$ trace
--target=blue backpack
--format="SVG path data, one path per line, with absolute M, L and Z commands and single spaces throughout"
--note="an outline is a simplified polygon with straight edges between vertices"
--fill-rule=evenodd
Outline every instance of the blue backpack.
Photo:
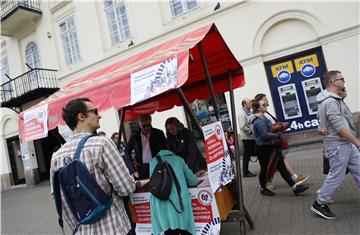
M 91 224 L 96 222 L 102 218 L 110 207 L 112 203 L 112 189 L 110 195 L 104 192 L 89 171 L 84 163 L 80 159 L 81 151 L 87 139 L 95 135 L 89 135 L 82 138 L 71 161 L 55 171 L 53 178 L 53 189 L 57 212 L 59 217 L 58 221 L 61 228 L 63 229 L 62 208 L 61 192 L 60 187 L 61 188 L 67 203 L 73 215 L 78 222 L 78 224 L 73 232 L 74 235 L 81 224 Z

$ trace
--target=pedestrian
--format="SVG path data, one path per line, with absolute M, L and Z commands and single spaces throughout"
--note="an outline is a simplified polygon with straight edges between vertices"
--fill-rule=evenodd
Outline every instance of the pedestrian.
M 125 154 L 126 158 L 133 160 L 134 168 L 137 170 L 139 179 L 145 179 L 149 178 L 149 163 L 154 156 L 161 150 L 166 149 L 166 139 L 164 133 L 160 130 L 152 127 L 152 120 L 150 114 L 144 114 L 146 115 L 141 115 L 138 119 L 139 128 L 136 132 L 132 134 L 125 148 Z M 131 154 L 134 149 L 135 155 L 135 159 L 132 159 Z
M 167 132 L 167 136 L 166 143 L 167 149 L 173 152 L 184 159 L 185 162 L 192 171 L 194 173 L 198 172 L 198 171 L 207 169 L 207 165 L 205 160 L 203 156 L 197 146 L 195 137 L 194 132 L 184 127 L 184 126 L 178 119 L 174 117 L 169 117 L 165 123 L 165 127 Z
M 241 139 L 243 143 L 243 147 L 244 151 L 243 156 L 243 177 L 255 177 L 256 175 L 249 171 L 248 166 L 249 168 L 249 163 L 251 156 L 255 155 L 255 142 L 252 127 L 250 123 L 251 111 L 252 103 L 250 99 L 246 98 L 242 100 L 242 108 L 240 111 L 239 118 L 238 118 L 240 130 L 239 134 Z
M 134 179 L 129 173 L 113 142 L 105 136 L 95 136 L 88 139 L 83 148 L 80 159 L 86 166 L 104 192 L 108 194 L 112 193 L 113 202 L 110 208 L 105 215 L 97 222 L 80 226 L 78 232 L 81 234 L 116 234 L 127 235 L 131 228 L 129 219 L 125 211 L 122 197 L 126 196 L 135 191 L 135 183 Z M 68 102 L 63 109 L 62 118 L 73 132 L 73 136 L 56 152 L 52 156 L 50 172 L 52 180 L 55 171 L 64 166 L 65 159 L 74 155 L 76 149 L 81 139 L 85 136 L 95 133 L 100 126 L 99 121 L 101 117 L 98 113 L 97 109 L 88 98 L 78 98 Z M 73 232 L 78 223 L 72 214 L 63 194 L 62 197 L 62 209 L 65 221 Z M 51 179 L 51 188 L 53 188 L 52 181 Z
M 279 157 L 283 158 L 286 168 L 292 179 L 296 184 L 300 184 L 304 182 L 310 178 L 310 176 L 306 175 L 301 175 L 296 174 L 294 170 L 289 161 L 288 162 L 285 156 L 285 151 L 278 151 L 279 155 L 275 160 L 277 161 Z M 267 183 L 266 187 L 271 190 L 275 187 L 272 184 L 272 180 L 276 172 L 271 170 L 267 172 Z M 258 101 L 263 100 L 268 108 L 269 104 L 266 94 L 260 93 L 255 96 L 254 100 Z M 274 125 L 278 123 L 278 121 L 272 114 L 267 111 L 263 115 L 269 120 L 272 125 Z M 273 169 L 271 168 L 270 168 L 268 169 Z
M 184 235 L 191 234 L 196 234 L 194 218 L 192 210 L 192 204 L 188 189 L 188 185 L 194 187 L 197 183 L 197 178 L 182 158 L 167 150 L 163 150 L 158 154 L 162 160 L 167 162 L 172 168 L 179 183 L 181 191 L 180 194 L 182 198 L 183 205 L 183 209 L 182 213 L 178 193 L 174 181 L 172 184 L 172 189 L 169 198 L 171 200 L 160 200 L 151 194 L 150 199 L 151 221 L 153 234 L 157 235 L 163 232 L 167 235 L 178 234 Z M 158 162 L 156 158 L 153 158 L 150 163 L 150 172 L 152 174 Z
M 329 158 L 330 168 L 326 178 L 318 193 L 317 197 L 311 208 L 312 211 L 326 219 L 336 219 L 336 214 L 331 211 L 327 204 L 331 198 L 336 189 L 340 186 L 344 179 L 347 167 L 355 180 L 360 190 L 360 140 L 356 138 L 356 132 L 353 124 L 352 113 L 346 108 L 339 95 L 344 88 L 345 81 L 340 71 L 329 71 L 324 74 L 324 83 L 327 89 L 318 94 L 317 99 L 319 103 L 318 116 L 322 127 L 327 128 L 327 133 L 324 137 L 324 146 Z
M 252 100 L 252 108 L 254 115 L 251 121 L 253 125 L 254 135 L 259 163 L 261 168 L 259 176 L 259 180 L 261 188 L 260 193 L 265 196 L 273 196 L 274 192 L 266 188 L 266 183 L 267 179 L 266 174 L 269 162 L 270 157 L 274 147 L 275 147 L 271 142 L 275 141 L 279 141 L 279 134 L 270 132 L 271 124 L 269 120 L 264 115 L 267 110 L 267 106 L 265 101 L 261 100 L 260 101 Z M 277 165 L 277 169 L 278 169 L 282 177 L 288 184 L 296 195 L 305 191 L 309 188 L 309 187 L 300 183 L 296 184 L 291 178 L 286 168 L 283 158 L 279 158 Z

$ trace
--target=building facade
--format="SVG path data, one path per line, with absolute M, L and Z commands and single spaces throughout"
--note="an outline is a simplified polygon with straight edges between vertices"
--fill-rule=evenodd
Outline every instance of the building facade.
M 340 70 L 345 78 L 348 95 L 346 102 L 354 113 L 360 112 L 359 81 L 359 2 L 305 2 L 301 4 L 297 1 L 276 2 L 256 1 L 209 1 L 187 0 L 135 1 L 108 0 L 104 1 L 27 1 L 2 1 L 1 16 L 1 101 L 2 105 L 0 118 L 1 162 L 1 190 L 5 190 L 13 185 L 25 183 L 32 184 L 48 178 L 51 155 L 62 143 L 57 131 L 51 131 L 47 138 L 23 144 L 18 137 L 18 112 L 23 111 L 47 97 L 68 82 L 171 39 L 210 23 L 215 23 L 227 44 L 243 67 L 246 85 L 235 90 L 236 105 L 239 111 L 243 97 L 253 97 L 258 93 L 266 93 L 270 101 L 270 112 L 275 113 L 280 120 L 290 121 L 291 132 L 304 134 L 317 128 L 315 115 L 317 107 L 314 98 L 318 91 L 323 88 L 321 82 L 322 73 L 327 70 Z M 101 128 L 109 136 L 118 129 L 119 121 L 117 110 L 113 109 L 102 113 Z M 164 130 L 164 121 L 171 116 L 176 116 L 186 124 L 184 109 L 177 107 L 171 110 L 153 114 L 153 126 Z M 206 119 L 211 111 L 209 105 L 203 100 L 192 104 L 199 117 L 205 113 Z M 221 94 L 224 110 L 229 103 L 229 94 Z M 224 121 L 230 120 L 231 115 L 224 114 Z

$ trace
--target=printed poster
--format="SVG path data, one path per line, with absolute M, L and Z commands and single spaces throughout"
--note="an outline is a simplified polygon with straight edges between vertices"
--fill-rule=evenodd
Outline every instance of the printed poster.
M 227 146 L 223 129 L 220 121 L 219 121 L 202 127 L 205 139 L 206 157 L 208 172 L 211 187 L 214 194 L 220 187 L 229 183 L 234 179 L 234 172 L 232 167 L 230 155 Z
M 189 192 L 191 197 L 194 217 L 196 234 L 199 235 L 219 235 L 221 226 L 220 216 L 218 210 L 215 197 L 212 192 L 211 187 L 207 186 L 208 187 L 189 188 Z M 131 202 L 134 210 L 136 226 L 136 231 L 135 231 L 137 235 L 147 235 L 152 234 L 151 218 L 150 205 L 150 192 L 143 193 L 135 193 L 130 195 Z
M 23 127 L 24 133 L 24 140 L 25 142 L 36 139 L 47 137 L 48 133 L 48 127 L 47 123 L 48 117 L 48 104 L 39 107 L 38 108 L 27 111 L 24 112 L 24 129 Z
M 178 78 L 178 74 L 177 57 L 172 57 L 165 60 L 158 64 L 152 66 L 133 73 L 131 73 L 131 105 L 136 103 L 147 99 L 157 95 L 163 92 L 176 87 Z

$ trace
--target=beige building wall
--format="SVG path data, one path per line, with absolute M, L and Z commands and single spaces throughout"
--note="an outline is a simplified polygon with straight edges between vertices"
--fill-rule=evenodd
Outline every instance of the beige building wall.
M 59 69 L 57 74 L 60 86 L 103 67 L 109 65 L 209 23 L 215 23 L 232 52 L 242 65 L 244 70 L 246 83 L 244 87 L 234 90 L 237 112 L 241 106 L 241 100 L 246 97 L 252 97 L 259 92 L 270 94 L 264 66 L 264 62 L 309 49 L 321 46 L 323 51 L 328 70 L 337 69 L 343 72 L 348 90 L 347 104 L 353 112 L 360 112 L 359 81 L 359 2 L 309 2 L 289 1 L 278 2 L 250 1 L 220 1 L 221 6 L 219 10 L 213 11 L 217 1 L 198 1 L 198 7 L 190 12 L 177 17 L 172 17 L 168 1 L 163 0 L 150 2 L 146 1 L 125 1 L 131 37 L 115 45 L 111 45 L 107 21 L 103 1 L 41 1 L 43 14 L 38 21 L 31 24 L 30 30 L 18 33 L 16 37 L 8 38 L 2 37 L 6 42 L 6 46 L 10 67 L 10 74 L 13 78 L 27 71 L 25 64 L 25 49 L 27 44 L 32 41 L 36 42 L 39 46 L 42 67 L 46 68 Z M 59 29 L 59 24 L 70 16 L 74 16 L 81 57 L 80 62 L 66 67 Z M 112 132 L 117 131 L 119 123 L 119 118 L 116 110 L 112 109 L 102 113 L 101 128 L 110 136 Z M 164 130 L 164 123 L 167 117 L 175 116 L 185 123 L 185 116 L 182 108 L 177 107 L 171 110 L 153 114 L 153 126 Z M 9 173 L 9 169 L 2 165 L 1 174 Z M 32 102 L 23 106 L 24 110 L 35 103 Z M 229 105 L 229 94 L 225 93 L 226 97 Z M 272 104 L 269 112 L 274 112 Z M 133 46 L 128 46 L 131 41 Z

